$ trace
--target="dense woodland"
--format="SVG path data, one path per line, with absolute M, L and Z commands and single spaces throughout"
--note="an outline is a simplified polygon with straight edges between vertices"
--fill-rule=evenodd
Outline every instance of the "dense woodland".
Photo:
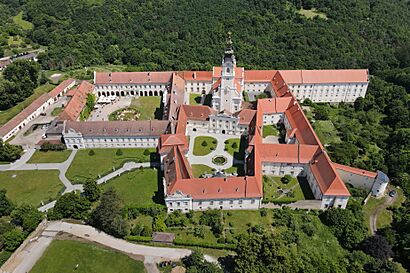
M 342 104 L 334 106 L 304 102 L 312 107 L 313 120 L 332 120 L 341 143 L 327 143 L 328 151 L 334 161 L 374 171 L 378 169 L 386 172 L 394 184 L 400 186 L 409 197 L 410 189 L 410 2 L 403 0 L 275 0 L 240 1 L 236 0 L 179 1 L 109 0 L 0 0 L 0 57 L 9 50 L 8 39 L 18 36 L 23 37 L 25 43 L 48 49 L 38 57 L 41 68 L 45 70 L 68 70 L 92 65 L 119 64 L 127 65 L 127 70 L 158 70 L 209 69 L 220 62 L 226 31 L 232 31 L 238 64 L 249 69 L 369 68 L 372 75 L 366 98 L 357 100 L 353 105 Z M 379 231 L 379 235 L 366 238 L 359 206 L 353 197 L 346 212 L 331 211 L 319 216 L 321 223 L 312 222 L 310 228 L 302 216 L 289 212 L 278 214 L 278 226 L 284 227 L 279 236 L 272 236 L 269 231 L 252 228 L 248 235 L 239 239 L 236 251 L 239 257 L 232 262 L 236 272 L 318 272 L 317 268 L 324 272 L 396 272 L 394 265 L 386 259 L 391 257 L 409 269 L 410 222 L 409 201 L 394 211 L 392 226 Z M 115 235 L 127 234 L 120 216 L 120 209 L 114 193 L 105 194 L 99 208 L 88 217 L 89 204 L 75 194 L 64 196 L 56 208 L 54 217 L 90 218 L 90 222 Z M 6 109 L 24 99 L 38 83 L 32 76 L 39 69 L 26 67 L 24 71 L 15 66 L 10 71 L 20 71 L 22 77 L 12 78 L 12 73 L 5 72 L 0 84 L 1 110 Z M 331 256 L 304 247 L 324 224 L 339 241 L 336 254 Z M 114 231 L 108 222 L 101 222 L 109 202 L 114 203 L 118 209 L 111 222 L 123 229 Z M 25 12 L 23 18 L 34 24 L 34 29 L 22 29 L 10 19 L 21 11 Z M 308 19 L 297 11 L 301 8 L 308 9 L 314 8 L 325 14 L 325 18 Z M 79 215 L 65 215 L 66 207 L 77 206 Z M 14 90 L 21 90 L 22 95 L 15 97 Z M 23 84 L 17 79 L 30 80 L 29 84 Z

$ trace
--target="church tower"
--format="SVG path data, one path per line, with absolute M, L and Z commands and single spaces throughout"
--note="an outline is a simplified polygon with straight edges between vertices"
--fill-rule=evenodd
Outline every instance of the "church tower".
M 230 31 L 227 36 L 226 46 L 222 60 L 221 75 L 221 81 L 219 87 L 214 91 L 212 103 L 214 109 L 219 112 L 224 112 L 230 114 L 237 112 L 241 109 L 242 99 L 241 84 L 238 79 L 242 75 L 235 75 L 236 71 L 236 61 L 232 45 L 232 40 Z

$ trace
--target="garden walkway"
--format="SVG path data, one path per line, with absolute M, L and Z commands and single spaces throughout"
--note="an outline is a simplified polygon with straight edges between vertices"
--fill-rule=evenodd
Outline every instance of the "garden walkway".
M 188 160 L 190 164 L 201 164 L 206 165 L 219 171 L 230 167 L 237 164 L 243 164 L 243 161 L 235 160 L 232 155 L 225 151 L 225 141 L 233 138 L 237 138 L 239 137 L 234 135 L 218 134 L 203 132 L 191 132 L 190 135 L 191 140 L 189 144 Z M 193 155 L 195 139 L 198 136 L 205 136 L 212 137 L 217 139 L 217 145 L 214 151 L 206 155 L 202 156 L 197 156 Z M 217 156 L 224 156 L 228 161 L 223 165 L 219 165 L 212 162 L 212 159 Z
M 141 168 L 157 167 L 160 165 L 158 163 L 146 162 L 142 163 L 132 162 L 126 162 L 122 167 L 116 170 L 97 180 L 97 184 L 101 184 L 106 182 L 109 180 L 121 175 L 122 173 L 130 171 L 134 169 Z

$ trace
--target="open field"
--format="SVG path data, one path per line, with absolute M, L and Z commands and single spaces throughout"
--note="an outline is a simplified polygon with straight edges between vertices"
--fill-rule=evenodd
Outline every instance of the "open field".
M 192 105 L 200 105 L 201 100 L 202 96 L 201 94 L 190 94 L 189 97 L 189 104 Z
M 75 241 L 63 240 L 54 240 L 46 250 L 43 255 L 29 273 L 64 273 L 68 272 L 89 273 L 115 273 L 119 272 L 124 273 L 139 273 L 146 272 L 143 263 L 132 259 L 126 255 L 93 245 Z
M 23 11 L 22 11 L 17 14 L 17 15 L 13 17 L 13 22 L 18 25 L 23 29 L 25 30 L 29 30 L 33 28 L 33 24 L 30 22 L 23 19 Z
M 194 177 L 198 178 L 202 175 L 206 173 L 211 174 L 212 172 L 212 168 L 206 165 L 200 164 L 194 164 L 192 165 L 191 165 Z
M 215 138 L 206 136 L 196 136 L 194 140 L 194 147 L 193 154 L 197 156 L 203 156 L 208 154 L 212 152 L 217 146 L 217 141 Z
M 59 163 L 63 162 L 68 159 L 69 155 L 71 154 L 71 150 L 55 151 L 42 151 L 36 150 L 32 157 L 31 157 L 27 163 Z
M 126 205 L 133 204 L 141 206 L 147 205 L 151 205 L 157 203 L 162 203 L 163 197 L 162 189 L 157 186 L 159 186 L 158 179 L 158 170 L 147 168 L 135 170 L 125 173 L 120 176 L 113 179 L 102 185 L 102 189 L 104 190 L 110 187 L 115 188 L 118 194 L 123 201 Z
M 271 135 L 274 136 L 279 136 L 279 131 L 275 125 L 264 125 L 263 128 L 263 137 L 266 137 Z
M 15 106 L 4 111 L 0 111 L 0 125 L 4 124 L 15 116 L 19 113 L 25 108 L 32 103 L 32 102 L 43 94 L 48 92 L 52 90 L 55 86 L 50 84 L 46 84 L 41 86 L 40 86 L 35 89 L 33 95 L 32 95 L 24 100 Z
M 122 155 L 116 155 L 118 149 L 93 149 L 95 155 L 90 155 L 90 149 L 79 150 L 76 155 L 66 174 L 67 178 L 74 183 L 83 183 L 89 179 L 96 179 L 100 176 L 103 176 L 113 171 L 113 168 L 117 169 L 123 166 L 124 163 L 129 161 L 140 162 L 149 162 L 157 158 L 156 150 L 153 148 L 148 149 L 142 148 L 129 148 L 119 149 L 122 151 Z M 149 151 L 151 155 L 144 155 L 145 150 Z
M 306 17 L 307 18 L 311 19 L 317 16 L 322 19 L 327 19 L 327 17 L 325 13 L 318 11 L 314 8 L 308 10 L 301 8 L 303 9 L 300 9 L 296 12 Z
M 56 170 L 35 170 L 31 171 L 8 171 L 0 172 L 0 189 L 7 189 L 7 197 L 11 199 L 16 204 L 26 203 L 35 206 L 40 206 L 42 201 L 45 202 L 56 199 L 60 191 L 64 188 L 58 176 L 59 172 Z

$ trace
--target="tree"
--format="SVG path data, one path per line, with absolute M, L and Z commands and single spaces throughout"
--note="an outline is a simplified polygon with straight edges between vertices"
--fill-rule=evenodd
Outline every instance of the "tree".
M 167 227 L 164 220 L 164 216 L 162 215 L 158 215 L 154 217 L 152 226 L 152 230 L 155 232 L 163 232 L 165 231 Z
M 7 192 L 6 189 L 1 189 L 0 192 L 0 217 L 5 216 L 10 214 L 13 209 L 13 206 L 10 200 L 7 198 L 6 193 Z
M 25 235 L 22 230 L 17 229 L 13 229 L 3 234 L 4 242 L 4 249 L 7 251 L 13 251 L 19 247 L 20 245 L 24 240 L 26 236 Z
M 109 188 L 106 192 L 104 192 L 101 198 L 100 204 L 94 209 L 91 215 L 89 223 L 95 227 L 100 229 L 116 237 L 123 237 L 127 235 L 129 229 L 128 224 L 123 217 L 123 206 L 122 202 L 113 188 Z
M 375 258 L 381 259 L 382 260 L 386 260 L 392 256 L 393 254 L 391 247 L 387 241 L 383 236 L 379 235 L 375 235 L 365 239 L 361 244 L 361 249 L 366 253 Z
M 315 115 L 315 119 L 320 120 L 328 120 L 329 118 L 329 114 L 330 112 L 327 106 L 319 106 L 321 107 L 316 107 L 314 111 Z
M 123 154 L 122 150 L 121 149 L 117 149 L 116 154 L 116 156 L 122 156 Z
M 56 219 L 68 218 L 81 219 L 86 219 L 91 206 L 90 202 L 84 197 L 74 192 L 69 192 L 60 197 L 57 201 L 50 217 Z
M 201 144 L 201 146 L 205 147 L 209 145 L 208 144 L 206 140 L 204 140 Z
M 291 182 L 292 178 L 292 176 L 291 176 L 287 174 L 288 175 L 286 175 L 281 178 L 281 182 L 284 184 L 287 184 Z
M 238 146 L 237 142 L 233 142 L 231 146 L 234 150 L 235 149 L 239 147 Z
M 11 214 L 11 219 L 14 224 L 22 227 L 24 231 L 29 232 L 35 230 L 38 225 L 41 221 L 43 217 L 42 213 L 32 206 L 27 204 L 23 204 L 14 209 Z
M 98 186 L 96 181 L 92 180 L 89 180 L 85 182 L 84 186 L 84 190 L 83 195 L 86 197 L 88 201 L 92 202 L 96 201 L 100 198 L 101 192 L 100 188 Z
M 95 155 L 95 153 L 93 149 L 91 149 L 90 151 L 89 149 L 88 155 L 91 156 Z
M 143 153 L 145 156 L 149 156 L 151 153 L 149 149 L 145 149 Z
M 222 273 L 223 271 L 215 264 L 209 262 L 205 260 L 203 254 L 200 252 L 194 251 L 188 256 L 184 258 L 183 257 L 182 263 L 183 261 L 187 273 Z
M 23 151 L 22 147 L 19 145 L 12 145 L 8 143 L 3 143 L 3 142 L 0 138 L 0 161 L 12 162 L 20 158 Z

